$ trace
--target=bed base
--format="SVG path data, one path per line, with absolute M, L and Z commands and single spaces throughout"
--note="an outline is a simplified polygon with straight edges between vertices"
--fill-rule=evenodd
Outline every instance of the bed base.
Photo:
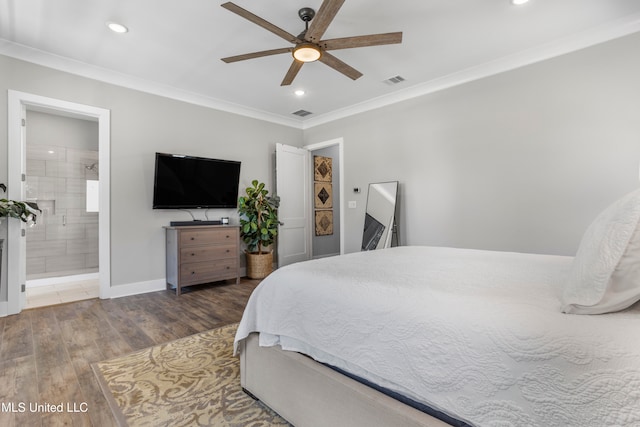
M 450 425 L 356 381 L 296 352 L 283 351 L 278 347 L 259 347 L 258 342 L 258 334 L 252 332 L 240 345 L 241 385 L 249 394 L 271 408 L 296 427 L 332 427 L 336 426 L 365 427 L 375 426 L 380 427 L 450 427 Z

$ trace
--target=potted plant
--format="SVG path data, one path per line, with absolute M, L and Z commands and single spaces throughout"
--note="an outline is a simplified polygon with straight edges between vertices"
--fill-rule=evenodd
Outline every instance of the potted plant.
M 269 191 L 265 189 L 265 184 L 253 179 L 251 186 L 246 188 L 244 196 L 239 197 L 238 211 L 240 219 L 240 235 L 247 248 L 246 252 L 247 276 L 254 279 L 262 279 L 272 272 L 273 267 L 273 250 L 269 248 L 275 241 L 278 230 L 278 219 L 277 210 L 280 199 L 276 196 L 269 196 Z
M 40 210 L 35 202 L 21 202 L 2 198 L 0 201 L 0 219 L 7 217 L 17 218 L 26 223 L 35 224 L 37 215 Z M 4 191 L 6 191 L 6 187 L 4 184 L 0 184 L 0 188 Z

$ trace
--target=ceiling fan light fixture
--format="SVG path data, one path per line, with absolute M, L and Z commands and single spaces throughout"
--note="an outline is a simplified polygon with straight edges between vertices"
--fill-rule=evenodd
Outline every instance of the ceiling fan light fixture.
M 294 58 L 299 61 L 304 62 L 312 62 L 318 60 L 321 56 L 321 52 L 318 46 L 311 43 L 301 43 L 295 47 L 292 53 Z

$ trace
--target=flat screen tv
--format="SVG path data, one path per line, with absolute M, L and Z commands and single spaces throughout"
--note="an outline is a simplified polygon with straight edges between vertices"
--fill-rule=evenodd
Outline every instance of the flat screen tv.
M 241 162 L 163 153 L 156 153 L 153 201 L 153 209 L 185 209 L 208 208 L 237 208 L 239 180 Z

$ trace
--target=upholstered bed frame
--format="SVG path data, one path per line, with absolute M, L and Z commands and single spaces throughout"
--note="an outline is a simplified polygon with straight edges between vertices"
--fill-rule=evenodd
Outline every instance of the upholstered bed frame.
M 355 427 L 385 426 L 392 427 L 402 426 L 407 427 L 445 427 L 449 425 L 333 370 L 299 353 L 281 350 L 280 347 L 259 347 L 257 334 L 253 333 L 240 343 L 241 383 L 243 389 L 277 412 L 296 427 L 346 426 Z

